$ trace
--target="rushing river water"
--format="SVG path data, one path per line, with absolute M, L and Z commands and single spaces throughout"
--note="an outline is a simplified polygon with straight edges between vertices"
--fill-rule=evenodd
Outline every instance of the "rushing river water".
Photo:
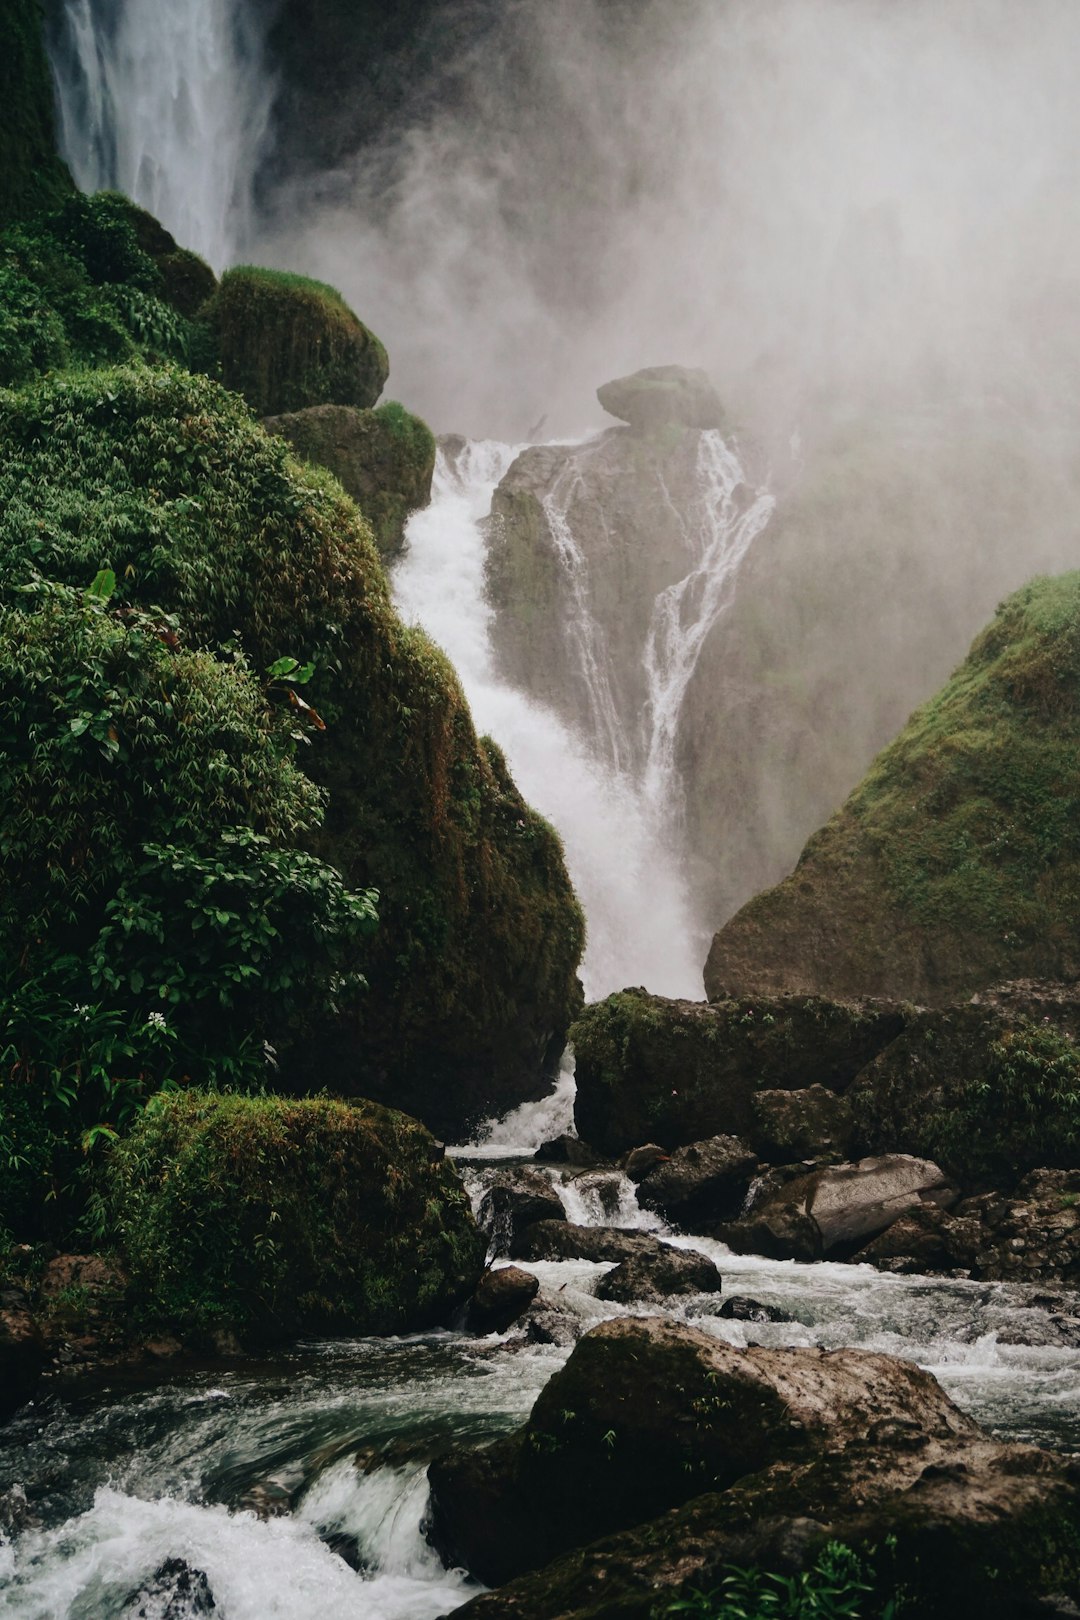
M 426 1463 L 451 1441 L 484 1441 L 517 1426 L 570 1348 L 528 1344 L 513 1334 L 477 1339 L 450 1330 L 405 1338 L 302 1344 L 266 1364 L 237 1362 L 142 1377 L 116 1375 L 96 1388 L 47 1397 L 8 1425 L 0 1455 L 0 1492 L 25 1489 L 27 1521 L 0 1545 L 0 1613 L 26 1620 L 130 1620 L 168 1613 L 170 1620 L 201 1613 L 197 1597 L 147 1598 L 147 1585 L 170 1559 L 202 1572 L 223 1620 L 421 1620 L 450 1612 L 478 1589 L 463 1571 L 446 1571 L 423 1538 Z M 932 1371 L 959 1404 L 998 1434 L 1080 1451 L 1080 1351 L 1036 1347 L 1048 1314 L 1036 1291 L 1016 1286 L 888 1276 L 861 1265 L 781 1263 L 731 1255 L 718 1243 L 685 1235 L 674 1240 L 713 1256 L 724 1275 L 724 1294 L 681 1298 L 666 1313 L 737 1344 L 857 1346 L 912 1358 Z M 496 1167 L 527 1157 L 542 1138 L 565 1123 L 573 1089 L 565 1080 L 553 1100 L 519 1110 L 480 1141 L 454 1151 L 476 1199 Z M 572 1220 L 663 1229 L 656 1217 L 638 1212 L 630 1183 L 620 1182 L 613 1217 L 610 1177 L 547 1167 Z M 581 1329 L 610 1316 L 649 1313 L 596 1300 L 592 1289 L 609 1266 L 576 1261 L 530 1266 Z M 796 1320 L 786 1324 L 745 1324 L 719 1318 L 720 1299 L 738 1292 L 784 1307 Z

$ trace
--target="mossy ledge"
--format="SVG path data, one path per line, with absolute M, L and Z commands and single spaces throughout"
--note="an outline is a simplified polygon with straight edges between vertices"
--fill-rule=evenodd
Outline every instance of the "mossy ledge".
M 456 674 L 426 636 L 397 619 L 369 529 L 339 485 L 325 473 L 300 467 L 219 384 L 176 369 L 139 367 L 65 374 L 0 398 L 0 535 L 8 557 L 4 593 L 14 593 L 34 575 L 81 589 L 104 567 L 117 577 L 113 611 L 148 607 L 176 614 L 184 644 L 194 649 L 239 648 L 260 679 L 284 655 L 316 666 L 304 696 L 328 725 L 302 753 L 306 769 L 328 795 L 324 825 L 309 835 L 315 853 L 343 874 L 349 889 L 380 891 L 380 928 L 346 966 L 366 974 L 370 990 L 330 1018 L 295 1007 L 291 1034 L 278 1048 L 283 1089 L 332 1088 L 401 1105 L 444 1133 L 460 1133 L 471 1120 L 544 1092 L 581 998 L 575 975 L 585 933 L 555 832 L 522 802 L 496 746 L 477 737 Z
M 407 1332 L 438 1323 L 471 1292 L 484 1266 L 484 1246 L 459 1177 L 426 1130 L 404 1114 L 366 1102 L 215 1095 L 194 1091 L 153 1097 L 126 1137 L 111 1151 L 105 1175 L 111 1223 L 131 1276 L 131 1304 L 144 1329 L 162 1328 L 198 1338 L 223 1329 L 251 1339 L 273 1339 L 304 1331 Z
M 376 403 L 390 373 L 386 351 L 379 339 L 362 324 L 335 289 L 315 280 L 280 271 L 243 265 L 225 273 L 216 294 L 205 307 L 204 318 L 212 333 L 225 385 L 243 395 L 258 416 L 268 416 L 328 404 L 370 408 Z
M 1080 572 L 1035 580 L 1006 600 L 949 683 L 914 715 L 840 811 L 807 845 L 792 876 L 750 902 L 716 935 L 704 973 L 709 998 L 790 990 L 832 996 L 890 996 L 940 1006 L 995 983 L 1020 978 L 1075 980 L 1080 974 Z

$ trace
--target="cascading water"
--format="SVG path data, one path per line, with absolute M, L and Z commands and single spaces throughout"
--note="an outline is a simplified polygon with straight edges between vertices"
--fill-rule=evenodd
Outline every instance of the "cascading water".
M 49 33 L 51 62 L 57 90 L 59 143 L 63 154 L 81 190 L 119 189 L 149 210 L 187 247 L 193 248 L 220 270 L 241 250 L 251 231 L 254 163 L 266 136 L 275 89 L 263 55 L 266 9 L 240 0 L 63 0 Z
M 739 567 L 774 510 L 775 500 L 766 490 L 750 491 L 737 455 L 716 430 L 701 433 L 696 467 L 701 493 L 683 528 L 695 565 L 682 579 L 659 594 L 654 604 L 644 656 L 649 695 L 647 707 L 648 744 L 643 782 L 646 799 L 656 807 L 677 807 L 680 795 L 675 756 L 677 734 L 683 701 L 705 640 L 732 599 Z
M 583 971 L 587 994 L 594 999 L 631 984 L 645 984 L 658 993 L 700 998 L 704 942 L 698 935 L 678 862 L 639 785 L 548 710 L 496 677 L 490 639 L 491 610 L 484 595 L 485 539 L 482 526 L 494 489 L 517 454 L 509 445 L 473 442 L 456 454 L 439 451 L 431 505 L 410 520 L 407 551 L 393 573 L 397 606 L 406 618 L 420 623 L 450 656 L 462 680 L 479 730 L 488 731 L 506 752 L 512 772 L 526 799 L 552 821 L 562 835 L 571 876 L 586 911 L 589 940 Z

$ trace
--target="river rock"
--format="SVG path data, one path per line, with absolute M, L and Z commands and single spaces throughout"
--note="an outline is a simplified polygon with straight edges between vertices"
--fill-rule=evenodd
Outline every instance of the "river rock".
M 668 1160 L 670 1156 L 658 1144 L 650 1143 L 633 1149 L 622 1157 L 619 1162 L 621 1168 L 630 1180 L 636 1184 L 641 1182 L 655 1168 Z
M 181 1558 L 170 1558 L 161 1565 L 151 1579 L 127 1600 L 120 1620 L 192 1620 L 215 1612 L 217 1608 L 205 1571 L 194 1568 Z
M 515 1266 L 504 1266 L 497 1268 L 489 1268 L 480 1280 L 469 1304 L 466 1321 L 470 1330 L 481 1335 L 504 1332 L 526 1311 L 539 1292 L 539 1281 L 534 1275 Z
M 670 365 L 642 369 L 631 375 L 601 385 L 597 390 L 597 397 L 604 410 L 640 431 L 654 430 L 671 424 L 700 430 L 721 429 L 726 415 L 706 371 Z
M 761 1090 L 798 1090 L 817 1084 L 842 1093 L 874 1056 L 901 1033 L 907 1016 L 902 1008 L 886 1003 L 839 1003 L 812 997 L 777 996 L 711 1004 L 667 999 L 631 988 L 588 1006 L 572 1027 L 577 1079 L 575 1121 L 582 1138 L 614 1157 L 646 1142 L 659 1142 L 669 1151 L 722 1133 L 748 1138 L 757 1126 L 753 1100 Z
M 495 1173 L 482 1198 L 477 1217 L 479 1226 L 493 1244 L 496 1254 L 511 1251 L 522 1232 L 535 1223 L 566 1220 L 564 1207 L 549 1178 L 540 1171 L 521 1166 Z
M 666 1247 L 660 1255 L 642 1254 L 623 1261 L 601 1279 L 595 1290 L 596 1298 L 624 1304 L 661 1302 L 669 1297 L 720 1291 L 722 1287 L 721 1274 L 714 1262 L 701 1253 Z
M 511 1246 L 511 1258 L 529 1261 L 555 1261 L 580 1259 L 596 1262 L 620 1262 L 643 1256 L 658 1257 L 672 1248 L 650 1234 L 613 1228 L 575 1225 L 564 1220 L 560 1221 L 543 1220 L 522 1231 Z
M 765 1323 L 791 1323 L 797 1319 L 779 1307 L 759 1301 L 747 1296 L 732 1296 L 723 1303 L 718 1314 L 722 1319 L 760 1324 Z
M 599 1168 L 603 1162 L 602 1157 L 576 1136 L 568 1133 L 564 1133 L 541 1144 L 533 1156 L 536 1162 L 563 1164 L 586 1169 Z
M 749 1137 L 756 1152 L 765 1160 L 775 1163 L 785 1163 L 801 1157 L 844 1156 L 850 1151 L 853 1129 L 850 1108 L 844 1099 L 825 1086 L 816 1084 L 797 1090 L 762 1090 L 751 1099 L 755 1125 Z
M 907 1155 L 895 1154 L 822 1168 L 788 1182 L 773 1197 L 755 1205 L 745 1219 L 719 1229 L 719 1234 L 739 1253 L 762 1253 L 772 1257 L 812 1261 L 831 1254 L 854 1252 L 875 1234 L 887 1228 L 909 1210 L 927 1202 L 945 1208 L 957 1201 L 958 1189 L 937 1165 Z
M 711 1223 L 734 1214 L 742 1203 L 758 1163 L 757 1155 L 745 1142 L 730 1136 L 720 1135 L 676 1149 L 667 1161 L 659 1164 L 646 1175 L 638 1187 L 638 1201 L 643 1207 L 659 1212 L 671 1221 L 692 1230 L 696 1223 Z
M 907 1362 L 856 1351 L 736 1349 L 707 1334 L 660 1318 L 624 1318 L 603 1323 L 583 1337 L 567 1362 L 540 1394 L 524 1429 L 483 1449 L 458 1449 L 431 1464 L 432 1537 L 444 1555 L 494 1585 L 586 1542 L 656 1515 L 705 1490 L 721 1490 L 781 1459 L 802 1458 L 868 1443 L 931 1456 L 979 1434 L 929 1375 Z

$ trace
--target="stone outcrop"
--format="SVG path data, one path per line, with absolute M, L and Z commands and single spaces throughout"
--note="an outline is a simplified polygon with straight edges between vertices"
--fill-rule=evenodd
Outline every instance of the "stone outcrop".
M 362 410 L 348 405 L 317 405 L 285 415 L 267 417 L 263 424 L 268 432 L 284 437 L 299 457 L 331 470 L 368 520 L 382 557 L 391 557 L 401 550 L 408 515 L 429 504 L 436 453 L 435 439 L 426 425 L 394 402 L 374 409 Z
M 670 1000 L 633 988 L 588 1006 L 573 1027 L 577 1080 L 575 1119 L 579 1133 L 590 1145 L 615 1155 L 654 1141 L 667 1150 L 723 1133 L 754 1141 L 757 1119 L 754 1102 L 760 1091 L 801 1090 L 816 1084 L 841 1093 L 879 1050 L 901 1033 L 906 1015 L 902 1008 L 884 1003 L 839 1003 L 799 996 L 755 997 L 716 1005 Z
M 640 1206 L 659 1212 L 671 1222 L 691 1230 L 700 1230 L 702 1226 L 729 1217 L 742 1202 L 758 1165 L 758 1155 L 744 1142 L 730 1136 L 716 1136 L 675 1150 L 667 1161 L 656 1166 L 639 1183 L 637 1196 Z
M 466 1320 L 467 1327 L 478 1334 L 503 1333 L 529 1308 L 539 1292 L 539 1282 L 535 1275 L 514 1266 L 502 1266 L 485 1271 L 469 1303 Z
M 622 1262 L 643 1257 L 658 1258 L 670 1251 L 671 1246 L 646 1233 L 595 1226 L 581 1226 L 565 1221 L 544 1220 L 526 1228 L 516 1239 L 511 1248 L 511 1258 L 525 1260 L 557 1260 L 582 1259 L 597 1262 Z
M 498 1254 L 507 1252 L 526 1229 L 534 1223 L 566 1220 L 564 1208 L 549 1178 L 540 1171 L 519 1167 L 498 1172 L 491 1178 L 478 1209 L 478 1224 Z
M 503 1591 L 476 1599 L 465 1612 L 479 1617 L 645 1616 L 660 1594 L 716 1587 L 728 1567 L 756 1565 L 789 1573 L 808 1568 L 830 1539 L 864 1552 L 883 1601 L 903 1581 L 933 1617 L 968 1612 L 1015 1616 L 1017 1596 L 1076 1589 L 1080 1568 L 1075 1532 L 1078 1485 L 1069 1462 L 1033 1448 L 994 1443 L 952 1404 L 931 1376 L 908 1363 L 858 1351 L 736 1349 L 695 1330 L 650 1318 L 610 1321 L 588 1333 L 540 1396 L 524 1429 L 482 1450 L 453 1452 L 432 1464 L 433 1536 L 447 1558 L 464 1562 L 488 1583 L 511 1582 Z M 981 1606 L 963 1610 L 971 1593 Z
M 704 1255 L 667 1246 L 660 1255 L 642 1254 L 623 1261 L 600 1280 L 595 1289 L 596 1298 L 623 1304 L 660 1303 L 673 1296 L 721 1292 L 722 1277 L 714 1262 Z
M 1080 877 L 1080 830 L 1066 808 L 1080 792 L 1080 573 L 1034 581 L 1010 597 L 975 641 L 965 662 L 935 697 L 915 713 L 841 809 L 807 844 L 791 877 L 748 903 L 714 938 L 704 976 L 710 999 L 790 990 L 833 996 L 892 996 L 939 1007 L 1007 979 L 1028 977 L 1073 981 L 1080 975 L 1080 920 L 1072 898 Z
M 703 430 L 721 429 L 725 424 L 725 414 L 720 400 L 707 374 L 701 370 L 670 365 L 648 368 L 601 385 L 597 391 L 597 398 L 606 412 L 624 421 L 641 433 L 672 426 Z
M 777 1191 L 754 1201 L 743 1219 L 716 1229 L 730 1247 L 741 1253 L 759 1253 L 773 1258 L 809 1261 L 853 1253 L 908 1212 L 925 1204 L 948 1208 L 959 1198 L 958 1189 L 937 1165 L 905 1155 L 895 1154 L 812 1170 L 809 1174 L 795 1176 Z

